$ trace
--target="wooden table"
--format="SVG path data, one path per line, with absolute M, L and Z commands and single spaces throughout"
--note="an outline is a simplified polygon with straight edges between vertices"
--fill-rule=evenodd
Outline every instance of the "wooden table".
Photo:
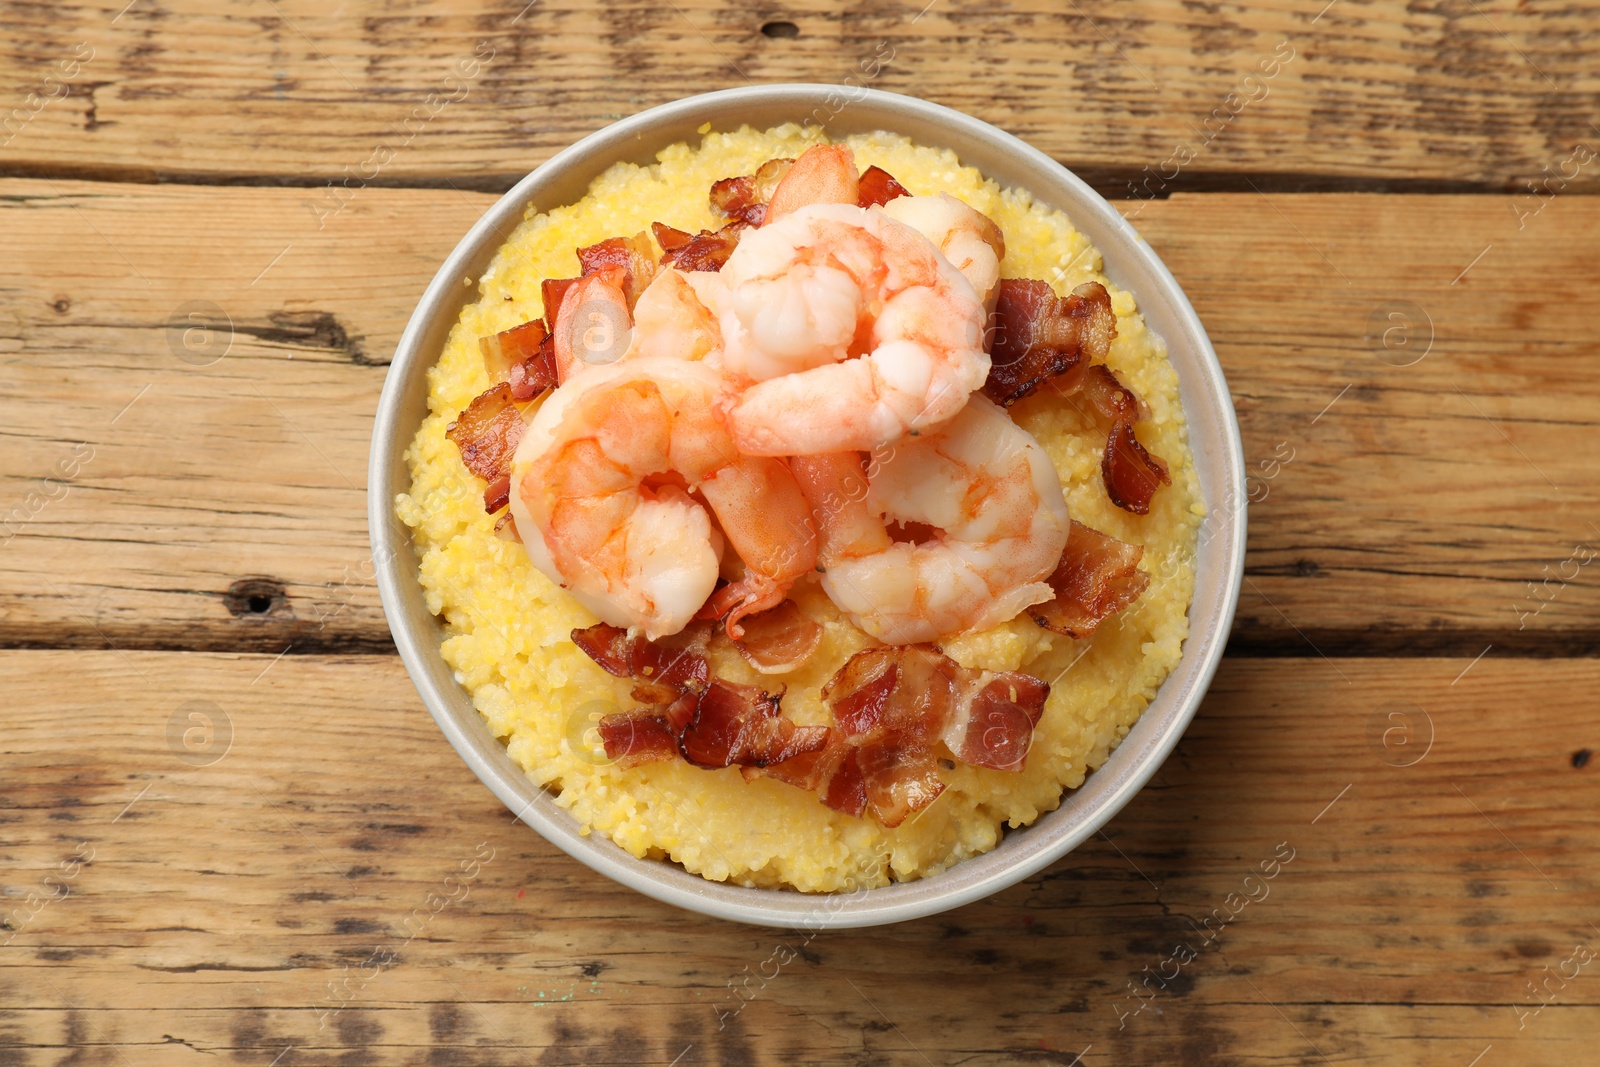
M 93 0 L 83 5 L 0 3 L 0 707 L 0 1063 L 57 1064 L 1406 1064 L 1452 1067 L 1593 1063 L 1600 1022 L 1597 685 L 1600 681 L 1600 378 L 1596 374 L 1600 8 L 1503 0 L 1048 3 L 641 0 L 424 0 L 381 7 L 290 0 Z M 439 736 L 393 652 L 371 576 L 363 504 L 369 429 L 389 353 L 433 270 L 495 195 L 574 138 L 679 95 L 754 82 L 851 79 L 888 54 L 871 85 L 947 103 L 1023 136 L 1121 200 L 1209 326 L 1236 398 L 1255 489 L 1247 576 L 1230 654 L 1186 739 L 1140 798 L 1075 854 L 995 898 L 924 922 L 811 937 L 709 921 L 656 904 L 590 873 L 512 819 Z M 473 865 L 464 899 L 444 884 Z

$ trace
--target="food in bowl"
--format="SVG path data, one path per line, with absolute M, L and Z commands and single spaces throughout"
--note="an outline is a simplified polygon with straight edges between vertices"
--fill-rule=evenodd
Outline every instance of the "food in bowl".
M 994 847 L 1006 828 L 1029 825 L 1107 758 L 1179 660 L 1187 629 L 1200 501 L 1174 370 L 1131 299 L 1101 276 L 1098 254 L 1064 216 L 961 165 L 952 154 L 882 132 L 829 144 L 817 129 L 720 132 L 663 150 L 654 166 L 614 165 L 578 203 L 528 217 L 499 250 L 430 375 L 430 412 L 407 452 L 413 483 L 395 510 L 412 529 L 429 608 L 445 620 L 443 655 L 510 756 L 584 825 L 637 855 L 670 860 L 713 880 L 829 893 L 921 878 Z

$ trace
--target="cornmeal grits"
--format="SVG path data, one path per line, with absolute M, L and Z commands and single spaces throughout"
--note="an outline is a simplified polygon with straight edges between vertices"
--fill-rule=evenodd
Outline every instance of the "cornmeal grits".
M 444 657 L 510 755 L 588 829 L 605 835 L 635 855 L 669 859 L 709 879 L 814 892 L 843 891 L 924 877 L 997 845 L 1004 828 L 1029 825 L 1106 760 L 1178 662 L 1188 627 L 1196 530 L 1203 514 L 1174 371 L 1161 339 L 1147 330 L 1132 297 L 1104 279 L 1099 254 L 1062 214 L 1036 204 L 1024 190 L 1004 190 L 946 152 L 883 133 L 848 138 L 860 167 L 882 166 L 915 195 L 949 192 L 993 219 L 1005 232 L 1004 276 L 1047 279 L 1063 295 L 1088 280 L 1107 285 L 1118 330 L 1106 363 L 1150 408 L 1139 437 L 1168 466 L 1173 483 L 1157 492 L 1147 516 L 1130 515 L 1109 502 L 1099 474 L 1106 433 L 1064 401 L 1036 394 L 1010 409 L 1016 421 L 1043 443 L 1060 475 L 1073 518 L 1117 539 L 1145 546 L 1141 566 L 1153 579 L 1142 597 L 1085 641 L 1044 631 L 1024 616 L 993 629 L 945 641 L 942 648 L 963 666 L 1028 672 L 1053 685 L 1024 770 L 1015 774 L 960 764 L 942 773 L 947 788 L 933 804 L 894 830 L 829 809 L 817 796 L 770 779 L 745 780 L 737 768 L 706 770 L 675 760 L 622 769 L 607 762 L 588 729 L 597 713 L 631 708 L 630 681 L 605 674 L 568 636 L 597 620 L 530 564 L 521 546 L 497 537 L 481 489 L 444 430 L 490 383 L 477 340 L 542 315 L 540 281 L 576 275 L 575 249 L 663 222 L 689 233 L 722 225 L 706 201 L 712 181 L 751 172 L 771 157 L 795 157 L 822 138 L 818 130 L 787 125 L 771 130 L 708 134 L 699 148 L 674 144 L 650 167 L 616 164 L 576 204 L 528 218 L 501 248 L 430 374 L 430 412 L 406 454 L 413 486 L 396 500 L 397 515 L 412 528 L 429 607 L 447 622 Z M 824 625 L 822 644 L 808 662 L 789 675 L 760 676 L 729 647 L 713 648 L 712 671 L 737 682 L 784 690 L 783 712 L 799 724 L 832 722 L 819 691 L 851 654 L 873 642 L 836 610 L 811 577 L 790 594 L 806 614 Z

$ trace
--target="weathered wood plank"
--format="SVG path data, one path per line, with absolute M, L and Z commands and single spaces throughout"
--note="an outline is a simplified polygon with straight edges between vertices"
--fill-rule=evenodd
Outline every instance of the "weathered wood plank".
M 19 644 L 278 650 L 387 648 L 387 631 L 372 584 L 362 494 L 371 420 L 388 355 L 429 276 L 490 198 L 452 191 L 367 190 L 323 231 L 302 204 L 304 192 L 13 180 L 0 184 L 0 220 L 9 248 L 0 268 L 0 400 L 8 414 L 0 472 L 0 641 Z M 1600 206 L 1588 197 L 1561 198 L 1520 231 L 1503 197 L 1295 195 L 1187 195 L 1143 206 L 1135 221 L 1177 274 L 1212 332 L 1236 397 L 1252 472 L 1251 557 L 1236 637 L 1248 646 L 1302 654 L 1354 647 L 1410 654 L 1429 648 L 1476 654 L 1483 646 L 1571 652 L 1600 647 L 1600 585 L 1588 563 L 1600 545 L 1600 489 L 1591 460 L 1600 450 L 1600 382 L 1578 369 L 1593 358 Z M 232 327 L 184 336 L 192 308 Z M 1398 301 L 1409 333 L 1383 316 Z
M 1597 764 L 1574 768 L 1572 750 L 1597 742 L 1588 696 L 1600 678 L 1595 661 L 1481 660 L 1395 660 L 1228 660 L 1177 754 L 1104 834 L 1026 883 L 946 916 L 884 929 L 816 935 L 752 929 L 689 916 L 619 888 L 563 856 L 512 819 L 439 737 L 394 658 L 15 651 L 0 653 L 0 683 L 8 694 L 0 839 L 8 932 L 0 928 L 0 1055 L 15 1065 L 173 1063 L 173 1043 L 247 1064 L 552 1063 L 556 1064 L 1009 1063 L 1107 1063 L 1264 1064 L 1299 1062 L 1467 1063 L 1492 1043 L 1494 1064 L 1576 1063 L 1600 1019 L 1600 988 L 1590 964 L 1536 1001 L 1528 991 L 1600 937 L 1586 908 L 1600 882 Z M 212 728 L 182 739 L 197 700 Z M 1276 856 L 1289 857 L 1269 880 L 1244 880 Z M 1127 987 L 1157 973 L 1144 1007 Z M 457 898 L 431 913 L 430 892 Z M 1196 958 L 1170 963 L 1179 944 Z M 464 876 L 464 896 L 443 881 Z
M 620 0 L 597 5 L 569 0 L 429 0 L 384 13 L 292 0 L 263 5 L 108 0 L 74 5 L 7 4 L 0 53 L 0 173 L 197 181 L 369 182 L 501 189 L 572 140 L 624 115 L 692 93 L 752 83 L 803 80 L 861 84 L 925 97 L 999 124 L 1125 195 L 1130 177 L 1165 171 L 1171 188 L 1242 187 L 1242 175 L 1286 189 L 1306 183 L 1512 189 L 1549 178 L 1594 189 L 1593 152 L 1574 160 L 1574 145 L 1596 146 L 1591 103 L 1600 83 L 1591 7 L 1439 1 L 1401 6 L 1366 0 L 1205 5 L 1176 0 L 1078 4 L 809 0 L 781 6 L 698 0 L 666 5 Z M 768 37 L 761 28 L 778 19 L 798 35 Z

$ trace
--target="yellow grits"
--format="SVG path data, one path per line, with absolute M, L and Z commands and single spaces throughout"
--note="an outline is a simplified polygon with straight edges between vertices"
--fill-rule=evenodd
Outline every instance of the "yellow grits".
M 541 316 L 540 280 L 577 275 L 576 248 L 664 223 L 692 232 L 721 225 L 706 199 L 713 180 L 752 172 L 770 157 L 797 157 L 821 131 L 787 125 L 765 132 L 709 133 L 699 148 L 674 144 L 650 167 L 616 164 L 576 204 L 528 218 L 502 247 L 430 374 L 430 413 L 407 452 L 413 487 L 395 501 L 398 516 L 414 530 L 429 608 L 448 623 L 443 655 L 508 753 L 587 829 L 607 836 L 636 856 L 669 859 L 712 880 L 816 892 L 843 891 L 924 877 L 997 845 L 1004 828 L 1031 824 L 1106 760 L 1178 661 L 1187 632 L 1196 529 L 1203 515 L 1175 376 L 1161 338 L 1148 331 L 1132 297 L 1104 279 L 1099 254 L 1062 214 L 1036 204 L 1024 190 L 1003 190 L 948 152 L 883 133 L 849 138 L 859 166 L 880 165 L 916 195 L 951 193 L 993 219 L 1005 232 L 1004 276 L 1047 279 L 1061 295 L 1090 279 L 1106 284 L 1118 322 L 1107 363 L 1151 410 L 1138 436 L 1170 469 L 1172 484 L 1157 491 L 1148 516 L 1130 515 L 1109 503 L 1099 474 L 1106 433 L 1061 401 L 1035 396 L 1011 408 L 1016 421 L 1042 442 L 1057 468 L 1073 518 L 1114 537 L 1146 547 L 1141 566 L 1153 579 L 1141 598 L 1084 642 L 1044 631 L 1025 618 L 942 643 L 963 666 L 1025 671 L 1053 684 L 1023 772 L 1009 773 L 963 765 L 940 772 L 948 787 L 932 805 L 894 830 L 829 809 L 815 795 L 769 779 L 746 781 L 737 769 L 705 770 L 674 760 L 625 769 L 608 764 L 591 728 L 596 714 L 633 707 L 629 682 L 608 676 L 568 636 L 597 620 L 530 564 L 520 545 L 498 538 L 482 504 L 482 482 L 468 471 L 444 431 L 466 405 L 490 385 L 477 339 Z M 809 576 L 791 594 L 805 613 L 825 626 L 821 647 L 802 668 L 788 675 L 758 676 L 731 648 L 713 648 L 712 670 L 725 678 L 783 693 L 782 710 L 799 723 L 831 723 L 819 690 L 852 653 L 873 642 L 840 614 Z

